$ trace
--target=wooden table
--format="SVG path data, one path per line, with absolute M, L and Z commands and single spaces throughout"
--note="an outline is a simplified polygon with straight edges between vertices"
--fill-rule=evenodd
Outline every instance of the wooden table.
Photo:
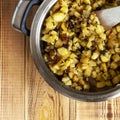
M 35 66 L 31 57 L 29 45 L 29 37 L 24 36 L 23 34 L 16 31 L 12 28 L 11 23 L 13 12 L 19 0 L 0 0 L 0 120 L 120 120 L 120 97 L 109 101 L 96 103 L 82 102 L 71 99 L 68 98 L 60 94 L 50 87 L 42 78 L 38 72 Z M 30 13 L 33 14 L 33 12 Z

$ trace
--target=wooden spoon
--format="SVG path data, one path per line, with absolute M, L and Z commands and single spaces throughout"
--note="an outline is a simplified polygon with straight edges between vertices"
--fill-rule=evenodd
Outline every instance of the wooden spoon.
M 96 11 L 95 12 L 98 17 L 100 21 L 101 25 L 104 25 L 102 26 L 106 29 L 104 30 L 110 29 L 119 23 L 120 23 L 120 6 L 116 7 L 115 7 L 107 9 Z

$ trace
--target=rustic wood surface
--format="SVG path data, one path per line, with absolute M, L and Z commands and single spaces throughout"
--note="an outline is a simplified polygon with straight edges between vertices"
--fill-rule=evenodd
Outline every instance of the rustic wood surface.
M 18 2 L 18 0 L 0 0 L 0 120 L 120 120 L 120 97 L 109 101 L 96 103 L 82 102 L 71 99 L 68 98 L 60 94 L 53 89 L 45 82 L 44 81 L 38 72 L 35 66 L 31 57 L 29 45 L 29 37 L 25 37 L 23 34 L 18 32 L 14 30 L 13 29 L 11 25 L 11 21 L 14 9 Z M 33 14 L 33 12 L 30 13 Z

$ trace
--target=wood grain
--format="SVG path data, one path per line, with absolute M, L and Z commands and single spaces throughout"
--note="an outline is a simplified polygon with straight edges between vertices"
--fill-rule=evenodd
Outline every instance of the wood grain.
M 24 77 L 24 36 L 14 31 L 13 30 L 11 26 L 11 20 L 14 9 L 13 5 L 14 6 L 16 5 L 17 1 L 6 1 L 2 0 L 0 5 L 1 11 L 1 34 L 1 48 L 0 55 L 1 53 L 1 58 L 0 58 L 2 63 L 0 64 L 1 66 L 1 74 L 0 80 L 1 86 L 1 105 L 0 109 L 1 109 L 0 115 L 2 119 L 3 120 L 12 120 L 14 119 L 19 120 L 23 120 L 24 118 Z
M 60 94 L 49 86 L 42 78 L 40 74 L 38 72 L 35 66 L 31 57 L 29 43 L 29 37 L 25 37 L 22 33 L 16 32 L 11 26 L 11 21 L 14 9 L 18 2 L 18 0 L 0 0 L 0 120 L 120 120 L 120 97 L 109 101 L 96 103 L 82 102 L 75 100 L 71 99 Z M 29 23 L 32 19 L 31 15 L 32 17 L 34 14 L 34 9 L 30 14 L 30 18 L 28 21 Z

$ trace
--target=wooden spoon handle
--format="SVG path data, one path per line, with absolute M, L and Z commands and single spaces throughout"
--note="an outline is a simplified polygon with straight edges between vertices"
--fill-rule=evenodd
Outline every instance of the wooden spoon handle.
M 119 22 L 120 24 L 120 6 L 112 8 L 111 8 L 98 11 L 95 12 L 99 19 L 101 24 L 103 25 L 105 29 L 109 29 L 118 24 Z

